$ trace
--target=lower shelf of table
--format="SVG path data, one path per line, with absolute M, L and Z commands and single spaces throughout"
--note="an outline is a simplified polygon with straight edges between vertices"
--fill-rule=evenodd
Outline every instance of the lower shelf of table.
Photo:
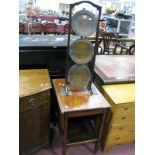
M 68 128 L 68 145 L 80 144 L 90 142 L 96 142 L 97 140 L 98 131 L 95 129 L 97 129 L 95 125 L 95 122 L 96 118 L 90 117 L 81 117 L 77 118 L 71 118 L 69 119 Z

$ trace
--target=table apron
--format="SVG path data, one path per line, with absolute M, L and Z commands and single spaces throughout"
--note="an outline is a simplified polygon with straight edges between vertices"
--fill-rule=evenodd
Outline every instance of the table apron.
M 64 114 L 67 115 L 68 118 L 73 117 L 87 116 L 95 115 L 99 114 L 103 114 L 104 110 L 102 107 L 101 109 L 97 109 L 87 110 L 78 111 L 68 112 Z

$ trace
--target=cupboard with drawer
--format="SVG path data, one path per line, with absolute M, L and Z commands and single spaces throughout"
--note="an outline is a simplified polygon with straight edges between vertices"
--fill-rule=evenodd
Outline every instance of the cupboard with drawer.
M 106 151 L 116 145 L 128 143 L 133 142 L 135 139 L 135 122 L 134 124 L 135 116 L 135 84 L 133 83 L 129 83 L 131 84 L 120 84 L 106 85 L 102 86 L 103 90 L 103 94 L 111 106 L 111 119 L 110 124 L 107 131 L 107 134 L 102 141 L 103 150 Z
M 47 69 L 34 69 L 32 70 L 20 70 L 19 73 L 19 149 L 20 155 L 26 155 L 31 154 L 44 146 L 48 145 L 49 141 L 49 123 L 50 101 L 50 93 L 51 85 L 50 80 Z

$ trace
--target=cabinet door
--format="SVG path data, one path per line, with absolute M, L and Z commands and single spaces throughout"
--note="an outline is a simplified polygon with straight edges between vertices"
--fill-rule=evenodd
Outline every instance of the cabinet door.
M 20 112 L 19 117 L 19 136 L 20 152 L 29 151 L 30 151 L 37 148 L 46 143 L 48 143 L 49 131 L 49 102 L 45 101 L 45 103 L 40 105 L 41 106 L 22 112 Z

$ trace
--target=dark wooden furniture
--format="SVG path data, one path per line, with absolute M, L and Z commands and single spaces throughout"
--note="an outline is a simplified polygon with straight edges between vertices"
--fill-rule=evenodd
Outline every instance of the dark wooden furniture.
M 121 54 L 125 54 L 134 55 L 135 53 L 135 40 L 131 39 L 125 39 L 127 40 L 121 39 L 120 38 L 117 42 L 117 44 L 116 44 L 114 53 L 115 55 L 119 54 L 123 55 Z
M 55 92 L 57 99 L 57 103 L 55 107 L 55 114 L 59 124 L 60 130 L 62 133 L 63 140 L 62 143 L 62 154 L 65 155 L 66 153 L 66 147 L 68 146 L 87 143 L 94 142 L 96 143 L 95 147 L 95 151 L 97 151 L 99 146 L 100 141 L 103 131 L 104 126 L 107 122 L 107 118 L 108 112 L 110 107 L 108 103 L 104 98 L 97 88 L 96 88 L 94 84 L 92 84 L 93 95 L 91 95 L 91 93 L 87 91 L 77 91 L 73 86 L 69 85 L 68 84 L 68 88 L 72 91 L 66 96 L 64 86 L 65 80 L 63 79 L 55 79 L 54 81 L 53 79 L 53 84 Z M 98 126 L 94 126 L 95 121 L 92 120 L 97 118 L 95 117 L 99 117 L 99 122 Z
M 53 78 L 62 77 L 60 78 L 64 77 L 65 73 L 66 56 L 67 46 L 67 35 L 57 35 L 57 36 L 50 34 L 52 35 L 32 35 L 30 39 L 27 35 L 20 35 L 19 38 L 19 63 L 20 69 L 25 69 L 44 68 L 48 68 L 50 74 Z M 79 36 L 72 35 L 70 39 L 71 39 L 71 43 L 72 42 L 79 38 Z M 134 39 L 121 39 L 121 42 L 131 41 L 134 42 Z M 89 37 L 89 40 L 93 43 L 95 38 L 93 37 Z M 121 60 L 120 59 L 119 63 L 124 69 L 124 65 L 126 64 L 121 64 Z M 97 38 L 99 39 L 98 42 L 101 42 L 102 38 L 102 37 Z M 111 40 L 115 40 L 114 38 Z M 120 40 L 119 38 L 118 41 Z
M 98 37 L 98 41 L 97 42 L 98 46 L 98 50 L 97 55 L 103 54 L 102 51 L 103 53 L 103 49 L 101 44 L 102 44 L 103 37 L 102 39 L 102 37 Z M 95 42 L 95 37 L 93 36 L 87 37 L 88 40 L 92 43 L 93 43 L 94 46 Z
M 47 70 L 45 69 L 41 69 L 37 70 L 20 70 L 19 73 L 19 151 L 21 155 L 27 155 L 32 153 L 36 151 L 44 146 L 48 145 L 49 141 L 49 123 L 50 101 L 50 93 L 51 85 L 49 75 Z
M 103 49 L 102 53 L 107 54 L 113 54 L 115 52 L 116 48 L 115 45 L 116 47 L 118 37 L 118 33 L 110 32 L 103 32 L 102 36 L 103 38 Z M 116 40 L 115 41 L 113 40 L 115 37 Z
M 65 24 L 64 27 L 64 33 L 67 34 L 68 34 L 69 30 L 69 24 Z M 71 32 L 72 34 L 72 31 Z
M 66 65 L 65 82 L 65 86 L 66 94 L 68 94 L 68 90 L 67 87 L 68 83 L 70 83 L 75 86 L 79 87 L 87 87 L 87 89 L 91 91 L 91 85 L 93 81 L 94 70 L 96 53 L 97 55 L 98 51 L 98 39 L 99 23 L 101 12 L 102 7 L 91 2 L 87 1 L 82 1 L 70 4 L 69 15 L 68 37 L 67 49 L 66 60 Z M 82 67 L 85 71 L 83 71 L 87 74 L 91 75 L 88 77 L 87 75 L 86 79 L 86 82 L 84 76 L 79 76 L 79 77 L 83 82 L 84 83 L 80 86 L 72 83 L 69 77 L 71 74 L 72 67 L 76 69 L 73 71 L 74 76 L 78 74 L 82 73 L 80 68 Z M 79 5 L 83 3 L 87 3 L 94 7 L 98 13 L 97 12 L 96 17 L 90 12 L 86 10 L 82 10 L 78 12 L 76 12 L 73 17 L 73 10 Z M 79 35 L 81 39 L 76 41 L 71 45 L 70 37 L 71 33 L 71 28 L 75 33 L 75 34 Z M 96 33 L 94 46 L 92 45 L 86 37 L 87 37 L 93 34 L 94 33 Z M 75 54 L 70 54 L 70 51 L 74 51 L 74 50 L 79 52 Z M 73 56 L 78 59 L 80 59 L 78 61 L 74 60 L 73 61 L 72 55 Z M 80 15 L 88 17 L 85 19 L 80 17 L 82 16 Z M 82 66 L 78 66 L 82 64 L 84 64 L 83 68 Z M 79 23 L 81 23 L 81 27 L 80 29 Z M 80 70 L 77 72 L 75 71 L 76 70 Z M 77 78 L 78 80 L 78 77 L 76 77 L 75 82 Z M 84 57 L 85 61 L 81 59 L 83 59 Z M 73 44 L 73 48 L 72 50 L 72 46 Z M 89 49 L 88 51 L 88 47 L 89 45 Z M 89 53 L 89 54 L 87 54 L 85 53 Z M 94 53 L 92 54 L 90 54 L 90 53 Z
M 134 44 L 130 46 L 129 49 L 129 54 L 131 55 L 135 55 L 135 44 Z
M 39 35 L 32 35 L 31 38 L 26 35 L 20 35 L 19 38 L 19 61 L 20 69 L 26 69 L 43 68 L 47 68 L 49 71 L 49 73 L 53 78 L 62 77 L 60 78 L 64 77 L 65 71 L 66 58 L 67 42 L 67 35 L 49 35 L 41 35 L 37 34 Z M 72 42 L 79 38 L 79 36 L 71 36 L 71 42 Z
M 125 83 L 134 82 L 135 80 L 135 56 L 127 55 L 98 55 L 97 57 L 96 55 L 95 72 L 95 77 L 94 79 L 96 84 L 100 87 L 104 84 L 117 83 Z
M 119 34 L 115 33 L 117 34 L 110 32 L 112 33 L 103 32 L 101 36 L 99 37 L 98 38 L 98 55 L 102 55 L 109 54 L 118 55 L 125 54 L 134 55 L 135 49 L 135 39 L 123 38 L 118 38 L 117 35 Z M 95 42 L 95 37 L 92 36 L 87 38 L 93 43 Z M 108 34 L 108 36 L 106 35 L 104 34 Z M 102 36 L 105 35 L 105 37 Z M 115 35 L 114 36 L 114 37 L 111 36 Z M 107 52 L 110 51 L 110 53 Z

